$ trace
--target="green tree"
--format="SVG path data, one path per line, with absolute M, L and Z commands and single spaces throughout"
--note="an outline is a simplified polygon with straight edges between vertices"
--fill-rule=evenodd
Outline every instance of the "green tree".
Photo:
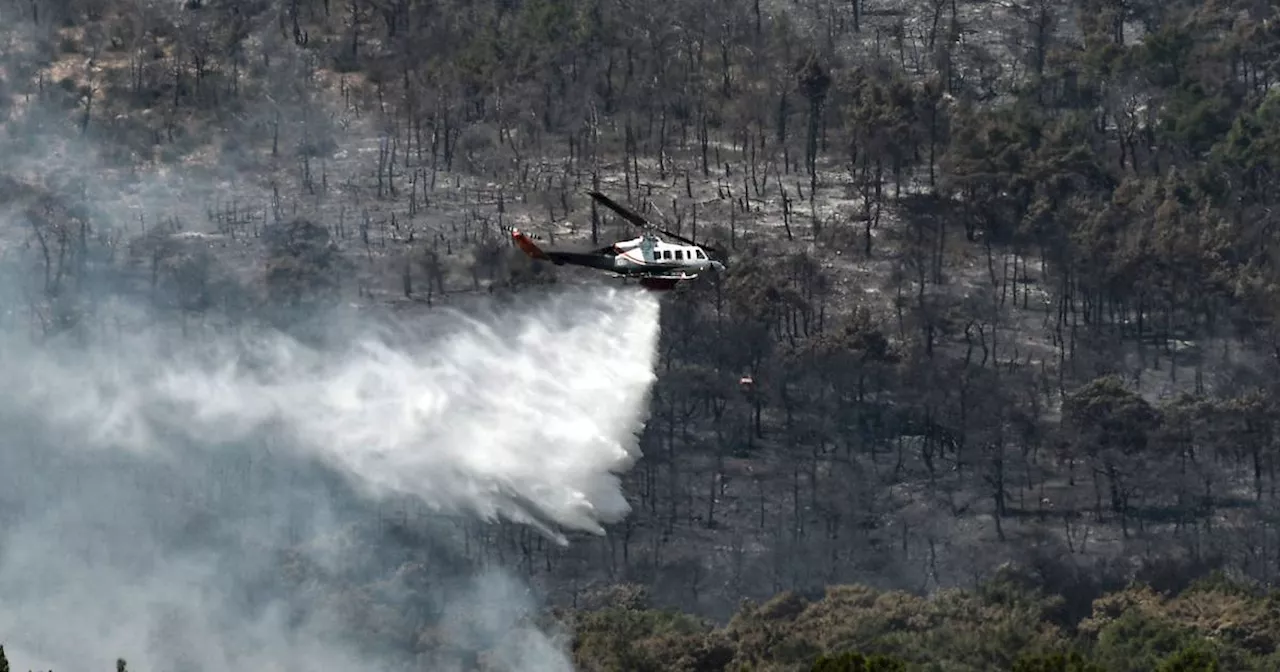
M 1097 378 L 1067 398 L 1063 406 L 1064 423 L 1094 464 L 1095 508 L 1101 518 L 1102 489 L 1098 474 L 1104 475 L 1108 483 L 1112 510 L 1121 515 L 1122 525 L 1130 505 L 1130 479 L 1142 465 L 1150 435 L 1160 424 L 1160 414 L 1144 398 L 1126 388 L 1119 376 L 1109 375 Z
M 857 652 L 845 652 L 840 654 L 828 655 L 823 655 L 816 660 L 812 668 L 812 672 L 905 672 L 907 668 L 905 662 L 899 659 L 882 655 L 867 656 Z
M 1221 672 L 1220 663 L 1217 654 L 1201 641 L 1194 641 L 1164 659 L 1156 669 L 1156 672 Z
M 1104 668 L 1087 660 L 1078 652 L 1065 653 L 1061 652 L 1054 652 L 1049 654 L 1027 655 L 1020 658 L 1012 666 L 1012 672 L 1105 672 Z

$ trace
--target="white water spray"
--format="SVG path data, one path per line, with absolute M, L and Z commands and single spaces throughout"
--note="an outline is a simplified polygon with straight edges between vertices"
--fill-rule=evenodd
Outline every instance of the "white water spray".
M 141 338 L 126 340 L 122 349 L 80 357 L 64 352 L 17 353 L 22 362 L 0 355 L 11 375 L 16 368 L 27 374 L 21 401 L 97 447 L 149 451 L 165 449 L 156 428 L 186 433 L 191 440 L 214 442 L 238 441 L 272 424 L 298 449 L 343 470 L 374 495 L 389 492 L 418 497 L 432 507 L 534 523 L 543 518 L 567 528 L 604 533 L 599 523 L 617 521 L 629 511 L 615 475 L 638 457 L 635 435 L 641 428 L 653 371 L 658 323 L 658 303 L 645 293 L 603 291 L 591 294 L 554 297 L 529 312 L 484 320 L 452 313 L 447 333 L 418 343 L 392 344 L 377 336 L 365 336 L 347 353 L 333 353 L 307 347 L 281 334 L 207 346 L 199 352 L 156 357 L 154 342 Z
M 46 661 L 57 669 L 102 667 L 118 654 L 142 669 L 187 664 L 207 670 L 247 667 L 344 671 L 371 661 L 327 640 L 333 623 L 313 617 L 300 626 L 283 603 L 249 612 L 228 594 L 253 594 L 251 575 L 268 571 L 289 537 L 336 539 L 341 529 L 309 461 L 341 474 L 367 496 L 412 496 L 437 509 L 529 523 L 562 540 L 564 528 L 595 532 L 629 512 L 617 476 L 639 456 L 634 433 L 642 427 L 655 357 L 659 308 L 646 293 L 598 289 L 533 299 L 502 314 L 474 316 L 431 311 L 413 338 L 369 327 L 345 348 L 309 346 L 282 334 L 201 335 L 195 343 L 153 333 L 125 333 L 108 346 L 37 345 L 11 335 L 0 346 L 0 369 L 8 391 L 0 412 L 0 491 L 11 520 L 0 529 L 0 634 L 27 656 L 15 665 Z M 495 596 L 491 587 L 451 601 L 487 609 L 528 609 L 521 596 Z M 519 669 L 569 670 L 564 654 L 537 634 L 540 663 L 526 662 Z M 351 548 L 317 550 L 335 572 L 354 562 Z M 191 534 L 203 539 L 198 551 L 177 550 Z M 494 613 L 484 622 L 514 624 L 518 615 Z M 506 634 L 482 632 L 473 636 L 500 638 Z

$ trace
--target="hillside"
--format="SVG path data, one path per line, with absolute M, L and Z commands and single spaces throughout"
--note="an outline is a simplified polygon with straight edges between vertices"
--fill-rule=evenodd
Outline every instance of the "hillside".
M 293 325 L 315 305 L 349 303 L 420 311 L 492 294 L 516 300 L 531 284 L 609 282 L 591 273 L 534 266 L 507 243 L 513 225 L 551 239 L 606 240 L 630 233 L 584 196 L 597 187 L 686 235 L 732 250 L 729 270 L 664 298 L 659 374 L 638 465 L 624 477 L 634 512 L 602 537 L 580 535 L 561 548 L 523 525 L 462 522 L 473 559 L 502 558 L 553 604 L 570 607 L 617 583 L 644 585 L 655 604 L 728 623 L 744 597 L 763 601 L 784 590 L 817 599 L 832 584 L 921 593 L 979 585 L 1003 565 L 1021 568 L 1077 623 L 1103 594 L 1136 579 L 1177 591 L 1214 568 L 1270 585 L 1280 564 L 1276 490 L 1277 273 L 1272 266 L 1276 166 L 1280 165 L 1280 18 L 1268 3 L 1234 0 L 1122 1 L 687 2 L 319 0 L 153 3 L 134 0 L 0 3 L 7 52 L 0 66 L 4 151 L 2 247 L 15 293 L 6 326 L 94 338 L 108 321 L 110 292 L 142 301 L 188 324 L 258 319 Z M 409 502 L 387 517 L 437 522 Z

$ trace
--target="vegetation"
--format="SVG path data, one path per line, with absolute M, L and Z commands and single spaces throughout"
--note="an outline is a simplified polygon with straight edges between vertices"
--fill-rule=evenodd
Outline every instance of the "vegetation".
M 1076 622 L 1065 617 L 1061 597 L 1046 595 L 1006 568 L 976 590 L 946 590 L 931 598 L 852 585 L 832 586 L 812 601 L 789 591 L 761 604 L 748 601 L 726 626 L 717 627 L 699 618 L 652 607 L 636 586 L 616 586 L 600 598 L 614 605 L 554 615 L 572 625 L 575 669 L 587 671 L 684 671 L 721 670 L 843 672 L 973 671 L 1002 669 L 1014 672 L 1198 672 L 1273 670 L 1279 662 L 1280 621 L 1274 617 L 1280 594 L 1214 574 L 1173 595 L 1160 595 L 1145 585 L 1135 584 L 1096 600 L 1091 616 Z M 0 670 L 8 670 L 4 649 L 0 646 Z M 483 651 L 473 664 L 485 670 Z M 117 672 L 126 670 L 126 661 L 117 660 Z
M 562 549 L 515 525 L 477 526 L 475 555 L 506 558 L 568 610 L 581 669 L 1259 670 L 1276 668 L 1275 597 L 1263 591 L 1280 569 L 1280 414 L 1280 280 L 1273 212 L 1280 200 L 1280 18 L 1273 4 L 1248 0 L 906 0 L 853 2 L 542 0 L 191 0 L 184 5 L 133 0 L 0 0 L 8 48 L 0 74 L 0 113 L 7 139 L 0 202 L 16 223 L 1 234 L 22 264 L 20 318 L 44 333 L 96 337 L 114 291 L 195 322 L 270 312 L 286 323 L 319 301 L 354 300 L 431 305 L 473 292 L 517 292 L 532 284 L 600 277 L 533 265 L 505 244 L 513 224 L 552 237 L 608 240 L 624 231 L 581 194 L 598 187 L 670 221 L 670 228 L 734 251 L 727 274 L 675 292 L 663 306 L 662 362 L 641 462 L 625 477 L 635 512 L 602 539 L 583 538 Z M 587 596 L 623 583 L 643 586 L 653 606 L 581 607 Z M 178 169 L 205 187 L 172 200 L 151 195 Z M 147 184 L 140 209 L 124 202 L 114 184 Z
M 577 615 L 576 656 L 582 670 L 785 670 L 898 672 L 908 670 L 1012 670 L 1016 672 L 1090 672 L 1142 670 L 1273 670 L 1278 662 L 1275 643 L 1262 634 L 1270 629 L 1276 595 L 1217 575 L 1200 581 L 1178 594 L 1163 596 L 1138 583 L 1096 600 L 1091 616 L 1076 622 L 1065 615 L 1060 596 L 1047 596 L 1007 568 L 976 590 L 948 590 L 928 599 L 896 591 L 881 591 L 859 586 L 832 586 L 814 601 L 787 592 L 761 604 L 747 603 L 724 628 L 698 627 L 686 618 L 630 605 Z

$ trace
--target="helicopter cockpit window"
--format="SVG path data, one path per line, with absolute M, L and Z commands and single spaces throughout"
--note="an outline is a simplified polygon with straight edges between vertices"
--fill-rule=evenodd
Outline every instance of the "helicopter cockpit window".
M 704 253 L 702 249 L 698 248 L 695 251 L 698 259 L 704 259 L 706 258 Z

